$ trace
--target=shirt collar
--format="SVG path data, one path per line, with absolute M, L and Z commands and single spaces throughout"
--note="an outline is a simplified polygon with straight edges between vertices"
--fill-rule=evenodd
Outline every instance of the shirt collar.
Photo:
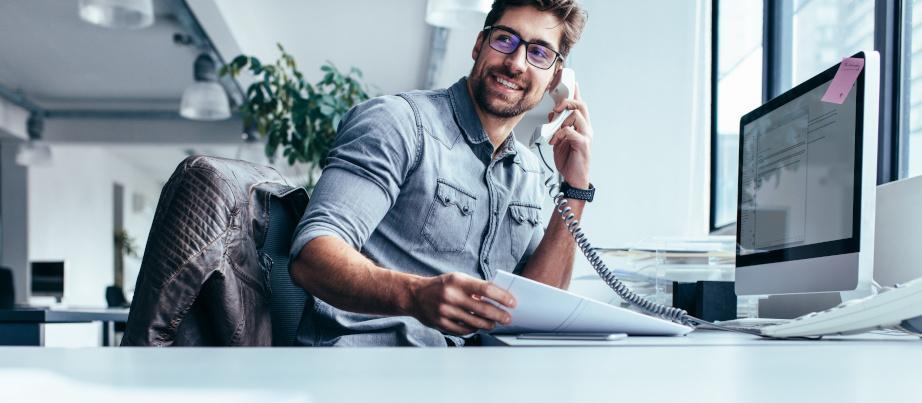
M 476 111 L 468 90 L 466 77 L 462 77 L 459 81 L 452 85 L 449 89 L 450 98 L 452 103 L 455 116 L 468 140 L 475 144 L 484 142 L 489 140 L 483 128 Z

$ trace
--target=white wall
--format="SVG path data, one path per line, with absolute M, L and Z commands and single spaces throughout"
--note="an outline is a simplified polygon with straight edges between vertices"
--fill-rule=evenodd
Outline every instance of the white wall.
M 98 146 L 53 146 L 53 161 L 50 166 L 29 168 L 29 260 L 62 260 L 66 261 L 65 284 L 65 303 L 76 306 L 105 306 L 104 289 L 114 282 L 113 241 L 113 183 L 118 182 L 125 187 L 125 212 L 124 225 L 129 234 L 134 238 L 139 249 L 144 247 L 153 216 L 153 208 L 148 208 L 136 213 L 132 207 L 131 194 L 139 192 L 149 201 L 149 205 L 155 205 L 161 185 L 153 178 Z M 133 290 L 140 263 L 139 259 L 125 258 L 125 290 Z
M 649 2 L 597 0 L 584 0 L 591 14 L 581 42 L 576 45 L 571 55 L 571 65 L 576 72 L 582 95 L 588 106 L 595 131 L 592 164 L 592 180 L 598 189 L 597 200 L 587 208 L 584 218 L 586 232 L 597 246 L 619 246 L 657 236 L 702 236 L 707 234 L 708 210 L 708 134 L 707 53 L 708 31 L 706 1 L 674 0 Z

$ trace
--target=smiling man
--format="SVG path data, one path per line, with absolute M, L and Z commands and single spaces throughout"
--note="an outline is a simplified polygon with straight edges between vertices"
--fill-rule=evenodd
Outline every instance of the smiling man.
M 512 308 L 517 303 L 512 295 L 490 283 L 497 270 L 509 271 L 559 288 L 568 287 L 576 245 L 561 221 L 551 214 L 545 230 L 541 209 L 546 174 L 539 159 L 512 135 L 513 127 L 556 85 L 566 56 L 581 34 L 587 15 L 574 0 L 496 0 L 471 51 L 474 65 L 469 76 L 444 90 L 418 91 L 376 98 L 353 108 L 341 124 L 326 166 L 296 232 L 292 248 L 292 275 L 296 282 L 314 296 L 314 305 L 305 310 L 297 340 L 303 345 L 411 345 L 426 346 L 465 345 L 463 335 L 509 323 L 509 313 L 484 299 Z M 591 129 L 588 112 L 576 88 L 576 98 L 556 105 L 555 113 L 569 108 L 574 111 L 550 140 L 557 169 L 571 188 L 588 190 Z M 580 218 L 585 201 L 573 199 L 569 204 Z

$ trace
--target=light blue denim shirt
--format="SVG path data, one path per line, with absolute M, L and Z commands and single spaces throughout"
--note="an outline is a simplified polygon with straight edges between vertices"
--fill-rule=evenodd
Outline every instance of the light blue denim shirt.
M 450 272 L 460 272 L 483 279 L 492 279 L 496 270 L 519 271 L 536 248 L 544 233 L 541 210 L 544 170 L 539 159 L 510 134 L 494 158 L 492 145 L 479 120 L 467 90 L 467 79 L 463 78 L 448 89 L 412 92 L 375 98 L 352 108 L 341 124 L 326 166 L 311 197 L 308 207 L 296 230 L 291 252 L 293 260 L 308 242 L 319 236 L 337 236 L 383 268 L 424 276 L 434 276 Z M 342 311 L 315 297 L 313 309 L 305 310 L 299 332 L 298 343 L 306 345 L 397 345 L 446 346 L 445 335 L 411 317 L 386 317 Z M 460 339 L 452 337 L 454 343 L 459 345 Z

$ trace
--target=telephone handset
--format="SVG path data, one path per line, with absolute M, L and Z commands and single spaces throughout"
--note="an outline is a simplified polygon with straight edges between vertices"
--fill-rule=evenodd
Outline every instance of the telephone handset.
M 576 83 L 574 70 L 569 68 L 562 68 L 561 73 L 560 83 L 552 90 L 548 92 L 554 101 L 555 108 L 561 102 L 565 100 L 571 100 L 575 98 L 575 89 Z M 557 130 L 561 127 L 563 121 L 569 117 L 573 111 L 569 109 L 566 109 L 555 116 L 553 120 L 536 128 L 531 139 L 531 144 L 541 143 L 546 144 Z

